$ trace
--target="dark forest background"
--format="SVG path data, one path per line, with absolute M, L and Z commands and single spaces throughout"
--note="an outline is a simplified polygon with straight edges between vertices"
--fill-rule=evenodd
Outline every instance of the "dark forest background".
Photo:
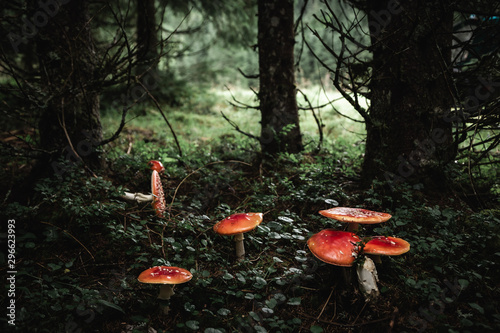
M 1 306 L 16 305 L 0 318 L 8 331 L 35 332 L 392 332 L 495 332 L 500 328 L 498 271 L 500 218 L 499 198 L 500 4 L 494 1 L 300 0 L 173 1 L 161 0 L 64 0 L 13 1 L 0 3 L 0 161 L 0 204 L 2 247 L 0 262 L 6 277 Z M 357 233 L 365 238 L 375 234 L 405 238 L 412 246 L 405 255 L 384 258 L 377 266 L 381 296 L 368 300 L 342 269 L 317 260 L 306 247 L 308 238 L 323 229 L 347 230 L 346 224 L 320 216 L 317 211 L 337 206 L 363 208 L 392 214 L 389 222 L 362 227 Z M 236 212 L 263 212 L 265 222 L 246 236 L 247 257 L 235 261 L 232 240 L 213 233 L 214 223 Z M 143 270 L 156 265 L 180 266 L 191 271 L 193 280 L 178 287 L 167 307 L 156 299 L 157 287 L 139 283 L 136 278 Z M 124 193 L 151 193 L 149 160 L 160 160 L 166 168 L 161 177 L 167 202 L 164 217 L 157 217 L 150 203 L 126 200 Z

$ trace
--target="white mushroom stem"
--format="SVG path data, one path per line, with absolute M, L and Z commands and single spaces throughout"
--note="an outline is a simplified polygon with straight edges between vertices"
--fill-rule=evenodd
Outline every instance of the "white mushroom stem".
M 135 201 L 140 203 L 143 202 L 150 202 L 154 200 L 154 195 L 150 194 L 136 193 L 125 192 L 123 193 L 125 194 L 120 197 L 126 200 L 133 201 Z
M 238 260 L 242 260 L 244 258 L 245 254 L 244 241 L 244 237 L 243 233 L 239 233 L 234 236 L 235 245 L 236 251 L 236 256 Z
M 174 290 L 174 286 L 170 284 L 162 284 L 160 287 L 160 291 L 157 299 L 166 300 L 170 299 L 171 296 L 175 294 L 173 288 Z
M 363 264 L 357 264 L 357 273 L 359 285 L 361 290 L 366 297 L 370 299 L 373 299 L 379 296 L 380 293 L 377 286 L 378 277 L 375 265 L 372 259 L 365 257 Z

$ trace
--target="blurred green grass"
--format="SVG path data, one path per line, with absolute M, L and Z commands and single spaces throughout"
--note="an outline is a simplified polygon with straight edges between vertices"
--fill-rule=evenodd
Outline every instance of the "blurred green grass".
M 187 145 L 206 145 L 229 137 L 244 140 L 248 139 L 242 134 L 237 132 L 233 126 L 223 118 L 222 113 L 242 130 L 255 136 L 260 136 L 260 111 L 254 108 L 236 107 L 245 105 L 254 106 L 258 105 L 255 94 L 251 89 L 238 87 L 216 87 L 206 90 L 195 91 L 181 106 L 161 106 L 164 113 L 170 123 L 182 146 Z M 334 109 L 332 105 L 340 112 L 354 119 L 361 120 L 360 116 L 340 94 L 334 91 L 323 91 L 320 86 L 301 89 L 313 106 L 324 106 L 314 111 L 316 117 L 321 121 L 324 138 L 323 146 L 327 147 L 339 144 L 353 144 L 364 139 L 365 131 L 363 123 L 353 121 L 338 114 Z M 164 144 L 174 143 L 172 134 L 157 107 L 151 103 L 142 103 L 142 105 L 134 107 L 127 116 L 127 122 L 121 137 L 129 136 L 128 140 L 135 135 L 135 139 L 143 139 L 151 141 L 159 141 Z M 300 110 L 300 124 L 305 144 L 310 143 L 315 147 L 319 139 L 319 131 L 317 123 L 311 110 Z M 110 136 L 119 126 L 121 115 L 118 110 L 107 110 L 104 114 L 102 120 L 105 136 Z M 310 107 L 300 92 L 297 96 L 299 106 L 305 108 Z

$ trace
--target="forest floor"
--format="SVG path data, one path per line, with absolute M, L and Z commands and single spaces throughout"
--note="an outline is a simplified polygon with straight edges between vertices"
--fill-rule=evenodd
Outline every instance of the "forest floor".
M 359 184 L 359 170 L 363 146 L 361 128 L 330 111 L 323 112 L 325 140 L 320 150 L 316 150 L 318 130 L 313 117 L 304 123 L 305 140 L 309 143 L 305 154 L 284 154 L 271 161 L 260 158 L 256 143 L 238 133 L 221 118 L 220 111 L 249 131 L 258 131 L 258 120 L 243 110 L 211 103 L 205 108 L 194 102 L 191 114 L 186 109 L 172 110 L 168 115 L 181 142 L 182 156 L 157 110 L 150 109 L 135 122 L 128 123 L 124 133 L 105 150 L 107 169 L 93 177 L 77 166 L 67 165 L 63 177 L 45 179 L 38 183 L 30 203 L 3 202 L 1 208 L 10 220 L 16 220 L 15 297 L 8 296 L 8 289 L 2 293 L 2 306 L 15 299 L 15 325 L 7 328 L 23 332 L 403 332 L 496 332 L 500 330 L 500 288 L 499 277 L 500 213 L 497 195 L 487 187 L 475 189 L 480 196 L 471 197 L 465 181 L 446 193 L 426 193 L 422 187 L 405 184 L 392 190 L 377 182 L 366 188 Z M 389 235 L 406 239 L 411 245 L 410 251 L 400 256 L 384 257 L 377 267 L 381 296 L 368 301 L 358 288 L 354 270 L 330 265 L 316 259 L 308 249 L 307 240 L 322 229 L 346 230 L 346 225 L 319 215 L 318 211 L 337 206 L 358 207 L 389 213 L 393 217 L 383 224 L 361 227 L 360 236 Z M 215 223 L 235 212 L 263 212 L 264 222 L 245 236 L 246 257 L 243 261 L 236 261 L 232 238 L 217 235 L 212 228 Z M 170 265 L 188 269 L 193 275 L 192 281 L 177 286 L 170 301 L 157 300 L 158 286 L 139 283 L 136 278 L 143 270 L 156 265 Z M 119 199 L 124 190 L 149 193 L 150 173 L 147 164 L 151 159 L 163 161 L 166 169 L 161 176 L 166 195 L 167 212 L 164 218 L 156 217 L 150 203 L 136 204 Z M 30 160 L 2 160 L 2 188 L 8 188 L 24 177 L 30 169 Z M 115 115 L 111 112 L 103 117 L 110 134 L 116 126 Z M 3 257 L 2 270 L 7 273 L 7 257 Z M 2 316 L 4 325 L 10 317 Z

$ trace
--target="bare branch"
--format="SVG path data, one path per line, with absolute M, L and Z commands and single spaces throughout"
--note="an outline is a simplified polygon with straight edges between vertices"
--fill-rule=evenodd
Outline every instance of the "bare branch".
M 173 136 L 178 149 L 179 155 L 183 156 L 181 147 L 178 140 L 174 130 L 164 113 L 161 107 L 156 99 L 142 82 L 138 81 L 136 82 L 145 90 L 148 95 L 153 101 L 169 128 Z
M 255 79 L 259 78 L 259 74 L 252 74 L 252 75 L 244 73 L 240 68 L 237 68 L 238 70 L 245 78 L 250 79 Z
M 315 108 L 312 105 L 307 96 L 302 90 L 298 89 L 297 88 L 298 93 L 299 91 L 309 105 L 308 111 L 309 110 L 311 111 L 317 125 L 319 134 L 319 141 L 316 149 L 319 151 L 323 142 L 323 129 L 324 125 L 321 120 L 317 116 L 315 112 Z
M 239 127 L 235 122 L 231 120 L 221 111 L 221 114 L 224 119 L 238 132 L 246 136 L 256 140 L 260 142 L 260 138 L 252 134 L 245 132 L 239 128 Z

